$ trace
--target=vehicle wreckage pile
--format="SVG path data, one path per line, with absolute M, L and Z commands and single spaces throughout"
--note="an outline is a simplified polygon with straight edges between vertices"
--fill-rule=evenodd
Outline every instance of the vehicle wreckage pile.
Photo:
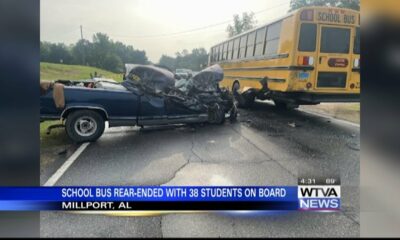
M 229 111 L 232 119 L 236 118 L 237 112 L 233 96 L 227 89 L 219 88 L 219 82 L 222 81 L 224 76 L 222 68 L 218 65 L 211 66 L 198 73 L 189 79 L 181 79 L 169 70 L 160 67 L 148 65 L 143 65 L 127 64 L 126 67 L 125 81 L 121 84 L 128 89 L 137 88 L 148 93 L 165 98 L 167 104 L 175 104 L 199 113 L 208 113 L 209 122 L 219 123 L 224 121 L 225 117 L 225 113 Z

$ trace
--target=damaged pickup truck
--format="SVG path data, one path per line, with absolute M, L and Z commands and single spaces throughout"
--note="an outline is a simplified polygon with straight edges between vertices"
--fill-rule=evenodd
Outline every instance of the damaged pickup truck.
M 219 65 L 214 65 L 205 69 L 189 79 L 175 79 L 176 75 L 164 68 L 148 65 L 140 65 L 126 64 L 126 72 L 122 83 L 99 79 L 91 81 L 87 80 L 78 81 L 60 80 L 53 82 L 41 82 L 40 113 L 41 121 L 62 119 L 67 135 L 75 142 L 95 141 L 103 134 L 105 127 L 105 122 L 108 121 L 109 127 L 124 126 L 140 126 L 197 123 L 207 123 L 222 124 L 227 117 L 234 121 L 237 115 L 237 111 L 233 96 L 228 89 L 219 89 L 219 83 L 223 78 L 223 71 Z

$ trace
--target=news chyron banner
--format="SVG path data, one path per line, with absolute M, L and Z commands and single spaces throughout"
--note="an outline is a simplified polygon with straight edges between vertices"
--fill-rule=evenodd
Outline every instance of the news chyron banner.
M 340 211 L 340 180 L 336 178 L 299 178 L 299 186 L 130 186 L 72 187 L 68 186 L 62 187 L 0 187 L 0 211 L 161 211 L 234 211 L 238 210 L 257 211 Z

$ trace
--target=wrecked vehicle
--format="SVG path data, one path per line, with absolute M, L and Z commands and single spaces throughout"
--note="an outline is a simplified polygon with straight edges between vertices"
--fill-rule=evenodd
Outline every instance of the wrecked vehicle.
M 175 74 L 179 76 L 181 77 L 179 78 L 190 79 L 193 75 L 193 74 L 192 70 L 188 69 L 176 69 Z
M 209 123 L 222 124 L 227 117 L 235 121 L 237 114 L 237 110 L 233 100 L 233 96 L 228 90 L 219 88 L 218 84 L 223 78 L 223 72 L 220 66 L 215 65 L 203 70 L 188 80 L 182 79 L 186 82 L 178 82 L 171 71 L 159 67 L 148 65 L 135 65 L 129 64 L 122 83 L 101 80 L 95 81 L 80 81 L 60 80 L 53 82 L 41 82 L 40 113 L 41 121 L 59 119 L 63 120 L 67 135 L 75 142 L 95 141 L 101 136 L 105 128 L 105 122 L 108 121 L 109 127 L 124 126 L 139 126 L 196 123 Z

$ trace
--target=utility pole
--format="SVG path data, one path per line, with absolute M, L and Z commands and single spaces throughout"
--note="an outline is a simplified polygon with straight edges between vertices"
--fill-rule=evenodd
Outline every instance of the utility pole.
M 82 25 L 80 25 L 81 39 L 82 41 L 83 39 L 83 29 Z
M 86 65 L 85 58 L 85 51 L 83 48 L 82 57 L 82 64 L 85 65 Z M 82 41 L 83 39 L 83 29 L 82 25 L 80 25 L 81 39 Z M 85 42 L 82 43 L 85 45 Z

